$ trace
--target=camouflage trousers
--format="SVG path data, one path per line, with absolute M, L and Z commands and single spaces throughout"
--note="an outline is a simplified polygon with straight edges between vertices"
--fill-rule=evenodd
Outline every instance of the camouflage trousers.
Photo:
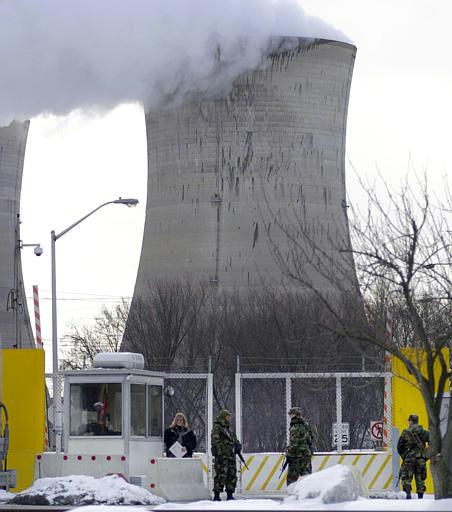
M 235 459 L 227 458 L 221 458 L 215 457 L 214 468 L 215 473 L 214 478 L 214 483 L 213 490 L 216 492 L 222 492 L 224 488 L 228 492 L 234 492 L 236 487 L 237 479 L 237 474 L 236 463 Z
M 306 457 L 294 459 L 289 462 L 288 466 L 287 481 L 287 486 L 294 482 L 297 481 L 300 476 L 304 476 L 312 473 L 311 456 Z
M 426 491 L 425 481 L 427 477 L 426 460 L 423 458 L 412 458 L 408 459 L 405 459 L 401 467 L 401 473 L 402 489 L 407 492 L 411 492 L 411 482 L 414 475 L 416 485 L 416 491 L 422 493 Z

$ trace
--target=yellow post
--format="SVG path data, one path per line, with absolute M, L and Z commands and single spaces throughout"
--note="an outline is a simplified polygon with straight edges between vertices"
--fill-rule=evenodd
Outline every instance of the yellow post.
M 8 411 L 9 421 L 10 440 L 7 463 L 9 469 L 15 469 L 17 473 L 17 486 L 11 491 L 18 492 L 28 487 L 32 484 L 34 476 L 34 464 L 36 455 L 44 450 L 45 416 L 45 374 L 44 351 L 39 349 L 2 349 L 2 370 L 1 375 L 2 399 Z
M 413 377 L 409 374 L 404 365 L 399 359 L 392 357 L 393 386 L 393 426 L 399 429 L 400 433 L 408 426 L 407 419 L 410 414 L 417 414 L 419 417 L 419 423 L 428 429 L 428 418 L 425 405 L 420 391 L 416 385 Z M 410 348 L 402 349 L 403 354 L 416 364 L 421 370 L 423 374 L 426 374 L 426 362 L 425 353 L 421 350 Z M 428 477 L 426 482 L 427 492 L 432 494 L 434 492 L 429 463 L 427 463 Z M 441 371 L 440 365 L 436 364 L 434 369 L 435 373 L 435 380 L 437 381 Z M 449 362 L 449 349 L 443 349 L 445 359 Z

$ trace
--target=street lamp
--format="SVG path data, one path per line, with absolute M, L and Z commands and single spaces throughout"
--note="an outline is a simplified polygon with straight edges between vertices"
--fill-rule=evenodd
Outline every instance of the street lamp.
M 61 433 L 60 394 L 58 372 L 58 348 L 57 325 L 57 311 L 56 288 L 56 273 L 55 250 L 55 245 L 56 241 L 86 219 L 103 207 L 110 204 L 122 204 L 132 208 L 137 205 L 139 201 L 133 198 L 118 198 L 118 199 L 106 202 L 100 205 L 56 235 L 54 230 L 51 231 L 51 274 L 52 306 L 52 345 L 53 367 L 53 412 L 55 439 L 56 451 L 59 452 L 61 447 L 59 437 Z

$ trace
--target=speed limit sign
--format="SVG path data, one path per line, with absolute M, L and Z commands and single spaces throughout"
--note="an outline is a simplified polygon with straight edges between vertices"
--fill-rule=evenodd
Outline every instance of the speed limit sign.
M 342 446 L 348 446 L 349 444 L 350 437 L 349 432 L 349 423 L 342 423 L 341 426 L 341 442 Z M 337 446 L 338 436 L 338 432 L 337 423 L 333 423 L 332 433 L 333 435 L 333 443 L 332 441 L 333 446 Z
M 383 439 L 383 422 L 381 421 L 372 421 L 370 424 L 370 429 L 371 439 L 374 441 L 382 441 Z

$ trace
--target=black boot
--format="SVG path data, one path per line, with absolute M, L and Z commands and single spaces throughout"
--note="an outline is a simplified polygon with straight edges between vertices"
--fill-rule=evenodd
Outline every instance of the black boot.
M 411 494 L 411 492 L 409 491 L 405 491 L 406 493 L 406 497 L 407 501 L 408 499 L 412 499 Z
M 235 500 L 234 496 L 233 495 L 233 491 L 227 491 L 227 500 Z
M 418 499 L 423 499 L 424 493 L 422 492 L 418 492 L 417 495 L 418 495 Z
M 214 494 L 213 501 L 221 501 L 220 494 L 218 491 L 214 491 Z

